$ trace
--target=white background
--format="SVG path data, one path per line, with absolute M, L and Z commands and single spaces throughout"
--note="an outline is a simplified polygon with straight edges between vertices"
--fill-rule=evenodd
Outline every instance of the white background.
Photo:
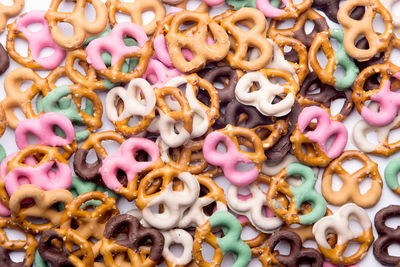
M 366 209 L 372 222 L 377 211 L 391 204 L 400 204 L 400 197 L 394 193 L 384 184 L 381 199 L 374 208 Z M 0 143 L 4 146 L 8 154 L 17 151 L 14 139 L 14 133 L 12 129 L 8 128 L 4 136 L 0 139 Z M 37 9 L 47 10 L 51 0 L 26 0 L 25 6 L 22 12 L 26 12 L 30 10 Z M 383 180 L 383 172 L 389 160 L 400 156 L 397 152 L 388 159 L 370 155 L 370 158 L 379 164 L 379 170 Z M 344 122 L 349 132 L 349 136 L 351 136 L 351 132 L 354 124 L 361 118 L 355 109 L 352 113 Z M 357 266 L 381 266 L 372 255 L 372 245 L 366 257 Z M 3 88 L 4 79 L 8 73 L 19 65 L 10 59 L 10 67 L 6 73 L 0 76 L 0 99 L 4 99 L 5 95 Z M 353 172 L 362 166 L 358 161 L 349 161 L 343 165 L 348 171 Z M 20 40 L 16 42 L 17 51 L 25 56 L 27 46 L 26 42 Z M 119 204 L 121 212 L 126 212 L 134 207 L 132 203 L 122 200 Z M 103 126 L 99 131 L 113 129 L 112 125 L 103 113 Z M 212 16 L 220 13 L 228 7 L 223 5 L 210 10 Z M 394 130 L 389 137 L 392 142 L 400 139 L 400 131 Z M 383 22 L 378 19 L 374 24 L 375 31 L 383 31 L 384 27 Z M 338 112 L 343 104 L 342 99 L 334 102 L 333 108 L 334 112 Z M 396 50 L 392 55 L 392 60 L 400 66 L 400 54 Z M 392 245 L 389 250 L 396 255 L 400 255 L 400 245 Z M 244 228 L 243 237 L 247 239 L 255 235 L 250 229 Z M 216 179 L 216 181 L 221 187 L 227 188 L 227 181 L 222 177 Z M 400 223 L 399 218 L 394 218 L 387 223 L 393 227 L 397 227 Z M 70 11 L 73 5 L 71 0 L 69 3 L 63 4 L 62 11 Z M 189 4 L 189 9 L 192 9 L 199 4 L 200 0 L 192 0 Z M 0 34 L 0 42 L 5 46 L 6 35 L 6 31 Z M 346 150 L 357 149 L 349 138 Z M 369 186 L 369 182 L 361 184 L 362 192 L 368 191 Z M 94 13 L 92 8 L 87 8 L 87 13 L 89 18 L 94 18 Z M 223 263 L 224 266 L 230 266 L 232 261 L 232 257 L 228 257 Z M 321 176 L 323 171 L 320 171 L 316 189 L 320 192 L 320 184 Z M 336 178 L 334 181 L 334 188 L 339 189 L 341 182 Z M 152 16 L 151 12 L 144 14 L 145 21 L 149 21 Z M 0 0 L 0 3 L 8 5 L 12 4 L 12 0 Z M 262 266 L 257 261 L 253 260 L 250 266 Z M 45 71 L 38 72 L 42 77 L 46 77 L 49 72 Z M 123 16 L 119 16 L 120 21 L 129 20 L 129 17 Z M 35 30 L 40 29 L 40 25 L 34 25 L 29 28 Z M 313 26 L 312 23 L 307 26 L 307 32 L 311 31 Z M 306 242 L 305 245 L 315 247 L 315 243 L 310 242 Z M 331 205 L 329 207 L 333 212 L 339 208 Z M 340 27 L 336 24 L 329 22 L 330 27 Z M 115 151 L 118 147 L 110 147 L 110 152 Z M 100 96 L 104 100 L 105 93 L 101 91 Z M 44 51 L 43 55 L 48 55 L 52 51 Z M 59 83 L 60 85 L 66 82 L 71 83 L 67 80 L 64 80 Z M 376 136 L 371 135 L 371 140 L 376 140 Z M 394 9 L 398 13 L 400 9 L 395 6 Z M 374 229 L 374 235 L 376 239 L 378 235 Z M 351 247 L 348 256 L 354 251 Z M 16 18 L 12 18 L 7 22 L 10 23 Z M 123 0 L 129 3 L 130 0 Z M 291 23 L 285 23 L 286 26 Z M 93 154 L 91 159 L 94 160 Z

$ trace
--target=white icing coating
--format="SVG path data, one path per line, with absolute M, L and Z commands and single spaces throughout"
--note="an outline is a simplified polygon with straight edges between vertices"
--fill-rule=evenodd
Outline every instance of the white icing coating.
M 215 201 L 214 199 L 206 197 L 199 197 L 185 213 L 185 215 L 180 221 L 178 225 L 179 228 L 187 228 L 191 226 L 198 227 L 202 225 L 208 220 L 209 216 L 207 216 L 204 212 L 203 208 L 214 202 L 216 202 L 216 208 L 214 212 L 221 210 L 226 211 L 227 209 L 226 205 L 223 203 L 219 201 Z
M 192 256 L 193 238 L 189 233 L 182 229 L 175 229 L 166 232 L 162 232 L 164 239 L 164 248 L 162 254 L 165 259 L 170 262 L 176 265 L 184 265 L 189 264 L 192 260 Z M 179 244 L 183 246 L 183 251 L 180 257 L 177 257 L 169 248 L 174 244 Z

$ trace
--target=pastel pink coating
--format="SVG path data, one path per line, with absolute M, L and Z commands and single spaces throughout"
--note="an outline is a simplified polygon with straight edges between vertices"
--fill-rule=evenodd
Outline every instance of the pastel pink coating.
M 57 161 L 51 161 L 37 166 L 29 166 L 17 168 L 7 173 L 4 179 L 5 185 L 7 191 L 10 196 L 23 184 L 32 184 L 37 186 L 44 190 L 64 189 L 68 189 L 72 182 L 72 173 L 69 165 L 61 163 Z M 52 171 L 53 164 L 56 164 L 57 172 Z
M 400 107 L 400 94 L 394 92 L 390 90 L 391 85 L 390 81 L 385 81 L 385 82 L 379 92 L 371 97 L 371 101 L 372 100 L 379 103 L 379 111 L 374 111 L 364 105 L 361 111 L 361 115 L 367 123 L 373 126 L 384 126 L 392 122 L 397 115 L 398 111 Z M 400 72 L 393 75 L 396 79 L 400 79 Z
M 146 71 L 143 75 L 143 78 L 149 81 L 151 85 L 155 88 L 160 88 L 164 87 L 165 83 L 169 81 L 169 80 L 182 74 L 180 71 L 173 67 L 169 68 L 166 66 L 160 61 L 156 59 L 152 58 L 149 61 Z
M 66 55 L 66 51 L 60 48 L 53 40 L 51 36 L 48 23 L 45 18 L 46 11 L 38 10 L 33 10 L 18 18 L 16 22 L 17 29 L 24 35 L 29 45 L 29 49 L 31 52 L 33 58 L 39 65 L 45 69 L 55 69 L 62 62 Z M 42 29 L 38 32 L 34 32 L 30 31 L 27 27 L 34 23 L 39 23 L 42 25 Z M 44 57 L 40 57 L 40 52 L 46 48 L 51 48 L 55 50 L 52 55 Z
M 328 261 L 324 261 L 322 267 L 339 267 L 339 265 L 336 265 Z M 347 266 L 350 267 L 359 267 L 356 265 L 350 265 L 352 266 Z
M 256 166 L 249 170 L 245 171 L 237 171 L 236 168 L 237 164 L 242 163 L 249 164 L 254 163 L 245 157 L 240 153 L 232 140 L 226 135 L 217 131 L 215 131 L 209 134 L 208 134 L 204 141 L 203 148 L 203 155 L 207 162 L 222 168 L 224 175 L 229 181 L 231 183 L 238 186 L 246 186 L 253 182 L 257 179 L 259 172 Z M 224 142 L 228 150 L 224 153 L 217 151 L 216 148 L 220 142 Z
M 111 64 L 115 65 L 125 56 L 137 52 L 140 48 L 136 46 L 126 46 L 123 40 L 124 36 L 130 37 L 136 40 L 140 47 L 144 46 L 148 39 L 146 34 L 143 29 L 138 25 L 134 23 L 128 22 L 123 22 L 118 24 L 114 27 L 109 35 L 94 40 L 90 42 L 86 49 L 87 57 L 88 62 L 97 70 L 103 70 L 107 68 L 103 61 L 101 57 L 102 53 L 106 52 L 110 53 L 112 57 Z
M 305 136 L 311 140 L 319 144 L 321 148 L 328 157 L 333 159 L 339 156 L 343 151 L 347 143 L 348 133 L 346 127 L 340 122 L 335 121 L 331 121 L 328 111 L 318 106 L 311 106 L 303 109 L 298 118 L 298 124 L 302 133 L 313 119 L 317 119 L 317 125 L 315 130 L 307 132 Z M 328 139 L 334 135 L 335 139 L 329 150 L 327 150 L 327 145 Z
M 28 137 L 29 133 L 33 134 L 38 137 L 38 145 L 55 146 L 64 146 L 70 144 L 74 141 L 75 137 L 75 132 L 74 127 L 70 120 L 66 117 L 58 113 L 52 112 L 48 113 L 44 113 L 39 119 L 29 119 L 19 122 L 15 132 L 15 137 L 16 143 L 19 149 L 22 149 L 29 146 Z M 66 137 L 61 137 L 56 135 L 54 131 L 54 126 L 58 127 L 65 133 Z
M 260 10 L 266 17 L 273 18 L 281 16 L 284 12 L 282 9 L 277 8 L 273 7 L 270 3 L 270 0 L 256 0 L 256 8 Z M 289 2 L 289 0 L 282 0 L 282 3 L 286 6 L 288 6 Z
M 203 0 L 203 2 L 209 6 L 214 6 L 222 4 L 225 0 Z
M 132 181 L 136 176 L 140 172 L 146 169 L 151 166 L 151 164 L 158 160 L 160 153 L 157 144 L 150 140 L 145 138 L 133 137 L 125 141 L 124 141 L 117 152 L 110 155 L 104 159 L 102 167 L 100 169 L 100 173 L 105 184 L 109 189 L 113 190 L 117 190 L 123 186 L 118 180 L 117 175 L 118 170 L 122 170 L 126 173 L 128 182 Z M 138 162 L 135 158 L 135 153 L 140 150 L 144 150 L 151 157 L 151 161 Z

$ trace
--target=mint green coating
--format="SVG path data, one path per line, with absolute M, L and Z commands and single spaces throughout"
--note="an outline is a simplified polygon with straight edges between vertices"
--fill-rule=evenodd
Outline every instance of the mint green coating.
M 127 64 L 125 61 L 121 67 L 121 72 L 124 73 L 128 73 L 133 71 L 138 64 L 140 59 L 136 58 L 130 58 Z M 92 41 L 98 38 L 104 37 L 109 35 L 112 29 L 108 28 L 100 35 L 94 37 L 90 37 L 85 41 L 84 46 L 86 46 Z M 111 54 L 107 52 L 103 52 L 101 57 L 104 63 L 107 67 L 111 67 L 112 58 Z M 111 89 L 121 84 L 119 83 L 113 83 L 109 80 L 104 78 L 103 83 L 106 89 Z M 136 46 L 139 44 L 133 38 L 129 38 L 125 37 L 123 40 L 126 46 Z
M 400 158 L 398 158 L 390 161 L 388 165 L 386 167 L 384 171 L 384 176 L 386 183 L 391 190 L 395 190 L 399 188 L 400 185 L 399 184 L 397 176 L 400 171 Z
M 226 211 L 216 211 L 208 220 L 212 227 L 216 227 L 221 226 L 225 236 L 221 238 L 217 238 L 217 242 L 224 256 L 225 255 L 230 252 L 232 252 L 235 258 L 235 262 L 231 267 L 246 267 L 251 260 L 251 249 L 241 238 L 242 227 L 240 223 L 234 215 Z
M 312 207 L 312 211 L 310 213 L 300 216 L 300 224 L 304 225 L 308 225 L 314 223 L 324 216 L 326 212 L 327 207 L 327 203 L 323 196 L 315 190 L 314 185 L 315 187 L 316 177 L 313 170 L 309 167 L 300 163 L 292 163 L 286 167 L 287 174 L 288 176 L 299 175 L 302 177 L 302 184 L 299 186 L 290 186 L 290 190 L 293 195 L 297 210 L 300 210 L 302 204 L 306 202 L 310 203 Z
M 237 10 L 241 8 L 246 7 L 256 8 L 256 0 L 226 0 L 226 3 L 231 6 L 234 10 Z
M 344 32 L 342 29 L 334 28 L 335 29 L 330 29 L 331 37 L 338 41 L 338 50 L 334 50 L 336 62 L 336 66 L 340 65 L 344 68 L 345 72 L 345 76 L 341 78 L 337 78 L 335 86 L 337 90 L 342 91 L 351 87 L 353 84 L 360 71 L 349 55 L 346 52 L 343 45 L 344 36 Z
M 1 144 L 0 147 L 0 164 L 7 155 L 6 154 L 6 152 L 3 146 Z
M 280 0 L 270 0 L 270 4 L 274 7 L 276 8 L 280 8 L 280 7 L 282 3 L 282 1 Z
M 38 250 L 36 250 L 35 255 L 34 262 L 34 266 L 37 267 L 49 267 L 49 266 L 40 255 Z
M 83 119 L 79 113 L 77 107 L 73 101 L 69 87 L 67 85 L 56 88 L 47 94 L 44 98 L 40 100 L 38 98 L 38 112 L 41 108 L 45 112 L 56 112 L 65 116 L 71 121 L 73 125 L 78 126 L 85 126 Z M 86 129 L 87 130 L 82 130 L 76 131 L 76 141 L 82 141 L 88 138 L 90 134 L 90 131 Z M 83 111 L 92 116 L 94 112 L 93 105 L 92 101 L 86 101 L 86 107 Z

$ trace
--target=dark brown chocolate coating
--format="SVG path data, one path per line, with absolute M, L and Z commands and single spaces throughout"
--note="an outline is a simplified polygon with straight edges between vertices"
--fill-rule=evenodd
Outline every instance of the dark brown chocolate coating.
M 99 171 L 102 165 L 102 160 L 98 155 L 96 161 L 92 163 L 87 163 L 86 159 L 88 154 L 88 150 L 81 148 L 79 148 L 76 152 L 74 158 L 73 165 L 75 173 L 84 180 L 99 183 L 97 182 L 101 181 L 101 176 Z
M 213 84 L 217 82 L 224 84 L 224 88 L 220 89 L 216 88 L 218 93 L 220 101 L 220 105 L 224 105 L 230 102 L 235 96 L 235 88 L 238 81 L 238 76 L 236 71 L 229 66 L 224 66 L 220 67 L 216 67 L 211 69 L 204 75 L 204 79 Z
M 112 238 L 116 238 L 115 242 L 119 245 L 130 248 L 139 254 L 139 249 L 140 245 L 144 244 L 146 240 L 151 240 L 151 246 L 149 258 L 153 261 L 158 262 L 161 258 L 164 245 L 164 238 L 162 234 L 157 230 L 153 228 L 149 228 L 141 226 L 138 219 L 131 215 L 127 214 L 120 214 L 110 218 L 106 224 L 105 230 L 103 235 L 108 239 Z M 123 233 L 126 235 L 124 239 L 117 238 L 119 233 Z
M 340 0 L 314 0 L 313 3 L 312 7 L 317 9 L 321 11 L 326 14 L 329 19 L 337 23 L 338 23 L 337 16 L 337 12 L 338 14 Z M 364 8 L 360 7 L 358 7 L 351 13 L 351 17 L 354 19 L 358 19 L 357 20 L 362 18 L 364 14 Z
M 271 253 L 275 254 L 275 258 L 282 264 L 287 267 L 298 267 L 302 263 L 309 263 L 313 267 L 321 267 L 323 263 L 323 256 L 316 249 L 310 248 L 303 248 L 301 239 L 296 233 L 289 231 L 285 230 L 281 230 L 273 233 L 267 241 L 268 246 L 270 249 Z M 278 243 L 284 240 L 289 242 L 291 249 L 289 255 L 282 255 L 278 252 L 274 250 Z
M 294 31 L 294 37 L 303 43 L 307 48 L 308 49 L 310 48 L 316 34 L 320 32 L 325 31 L 329 29 L 329 27 L 325 19 L 326 18 L 318 18 L 311 21 L 314 23 L 314 27 L 312 31 L 311 32 L 307 34 L 305 30 L 305 23 L 303 27 L 296 31 Z
M 7 52 L 1 43 L 0 44 L 0 74 L 3 74 L 9 67 L 9 57 Z
M 12 261 L 10 257 L 10 253 L 11 251 L 5 248 L 0 246 L 0 265 L 6 267 L 4 266 L 11 267 L 24 267 L 29 265 L 25 265 L 25 259 L 23 262 L 19 262 L 17 263 Z
M 260 125 L 268 125 L 273 123 L 271 119 L 263 115 L 255 108 L 251 106 L 247 106 L 242 104 L 235 99 L 232 99 L 227 106 L 225 110 L 225 121 L 226 125 L 230 124 L 234 126 L 238 126 L 239 124 L 238 119 L 241 114 L 246 114 L 247 118 L 245 122 L 240 126 L 250 129 Z
M 69 259 L 70 253 L 68 249 L 64 245 L 63 237 L 58 235 L 58 233 L 52 229 L 49 229 L 42 233 L 38 246 L 38 250 L 40 255 L 46 262 L 50 263 L 52 267 L 72 267 L 74 266 Z M 62 245 L 61 249 L 54 247 L 52 243 L 53 240 L 58 240 Z
M 385 225 L 386 220 L 391 217 L 400 217 L 400 205 L 391 205 L 380 210 L 376 215 L 374 221 L 376 229 L 379 235 L 373 246 L 373 253 L 375 257 L 380 263 L 384 265 L 391 266 L 400 265 L 400 257 L 394 256 L 389 255 L 388 251 L 388 247 L 393 244 L 400 244 L 400 230 L 399 226 L 395 229 Z

